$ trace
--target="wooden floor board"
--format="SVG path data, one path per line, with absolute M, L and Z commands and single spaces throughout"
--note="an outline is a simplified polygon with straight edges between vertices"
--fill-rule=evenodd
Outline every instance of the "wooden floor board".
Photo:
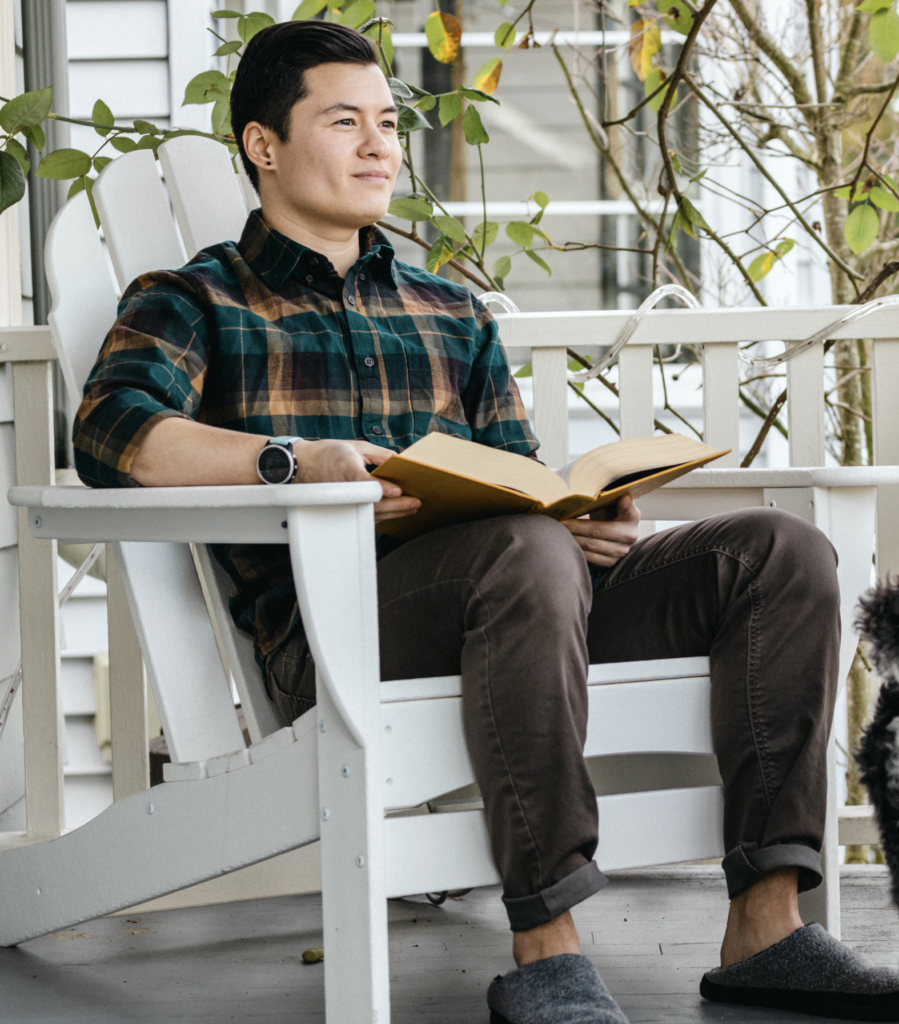
M 98 920 L 0 952 L 0 1024 L 218 1024 L 230 1021 L 260 1024 L 324 1024 L 322 966 L 302 964 L 302 950 L 321 944 L 320 897 L 306 896 Z M 634 1024 L 816 1024 L 817 1018 L 780 1012 L 720 1006 L 702 1001 L 697 990 L 702 973 L 716 964 L 728 907 L 721 871 L 692 868 L 684 871 L 615 874 L 606 889 L 574 910 L 584 948 Z M 487 1024 L 485 994 L 492 977 L 513 968 L 506 918 L 496 889 L 485 889 L 435 908 L 422 897 L 389 901 L 391 958 L 392 1024 Z M 899 967 L 899 915 L 890 903 L 887 874 L 876 869 L 861 875 L 855 868 L 842 883 L 844 939 L 878 965 Z

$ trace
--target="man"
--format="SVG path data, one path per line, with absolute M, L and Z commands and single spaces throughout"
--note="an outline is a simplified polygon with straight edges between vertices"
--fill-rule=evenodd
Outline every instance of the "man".
M 816 926 L 801 927 L 796 892 L 819 884 L 826 788 L 825 755 L 835 693 L 839 622 L 835 556 L 822 534 L 797 518 L 765 509 L 714 518 L 637 541 L 638 510 L 625 498 L 613 522 L 582 520 L 561 525 L 538 516 L 511 516 L 438 530 L 403 544 L 378 545 L 382 679 L 462 673 L 464 723 L 510 918 L 517 969 L 494 982 L 488 994 L 493 1020 L 512 1024 L 621 1023 L 625 1018 L 580 950 L 570 910 L 606 882 L 592 858 L 597 844 L 597 806 L 583 758 L 587 662 L 709 654 L 712 664 L 714 733 L 725 790 L 726 877 L 732 901 L 720 968 L 703 981 L 709 997 L 855 1017 L 861 1002 L 885 1019 L 899 1019 L 899 976 L 869 969 Z M 241 61 L 232 96 L 232 122 L 243 162 L 261 198 L 240 239 L 202 251 L 185 269 L 145 274 L 129 287 L 85 390 L 74 438 L 79 473 L 92 486 L 255 484 L 369 479 L 367 468 L 434 429 L 528 456 L 537 448 L 489 314 L 468 290 L 400 262 L 374 223 L 385 214 L 401 163 L 396 110 L 370 41 L 350 29 L 315 21 L 278 24 L 255 35 Z M 219 552 L 237 584 L 232 608 L 237 624 L 253 634 L 270 695 L 287 723 L 315 705 L 314 671 L 298 614 L 286 546 L 235 546 Z M 415 514 L 419 502 L 384 482 L 375 520 Z

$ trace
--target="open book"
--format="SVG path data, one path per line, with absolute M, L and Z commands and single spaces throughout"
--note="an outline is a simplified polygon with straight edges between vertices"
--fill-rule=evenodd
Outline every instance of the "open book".
M 676 433 L 616 442 L 593 449 L 557 473 L 529 458 L 440 433 L 431 433 L 374 469 L 373 476 L 398 484 L 405 494 L 420 498 L 423 503 L 415 515 L 385 521 L 377 525 L 378 532 L 406 539 L 446 525 L 507 514 L 540 513 L 561 521 L 578 517 L 613 504 L 626 493 L 636 498 L 727 453 Z

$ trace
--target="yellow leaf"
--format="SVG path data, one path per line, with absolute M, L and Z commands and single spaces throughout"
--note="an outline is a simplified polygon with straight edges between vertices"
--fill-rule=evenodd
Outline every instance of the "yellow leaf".
M 492 95 L 498 86 L 502 70 L 502 60 L 499 58 L 492 58 L 485 63 L 476 73 L 472 81 L 472 86 L 475 88 Z
M 426 18 L 425 31 L 429 50 L 438 61 L 445 64 L 451 64 L 455 61 L 460 49 L 462 31 L 461 22 L 455 16 L 441 12 L 434 12 Z
M 652 67 L 652 57 L 661 51 L 661 40 L 660 31 L 656 22 L 646 19 L 640 19 L 631 24 L 631 38 L 629 44 L 629 53 L 632 65 L 637 76 L 641 82 L 645 81 Z

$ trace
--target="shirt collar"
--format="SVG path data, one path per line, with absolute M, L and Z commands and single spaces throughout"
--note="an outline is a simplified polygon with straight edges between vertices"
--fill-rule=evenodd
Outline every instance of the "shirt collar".
M 260 209 L 250 212 L 237 248 L 253 272 L 272 290 L 277 290 L 292 275 L 313 273 L 320 278 L 337 275 L 327 258 L 269 226 Z M 379 275 L 389 284 L 396 288 L 394 268 L 395 251 L 385 235 L 374 224 L 360 229 L 360 258 L 355 267 L 369 266 L 372 273 Z

